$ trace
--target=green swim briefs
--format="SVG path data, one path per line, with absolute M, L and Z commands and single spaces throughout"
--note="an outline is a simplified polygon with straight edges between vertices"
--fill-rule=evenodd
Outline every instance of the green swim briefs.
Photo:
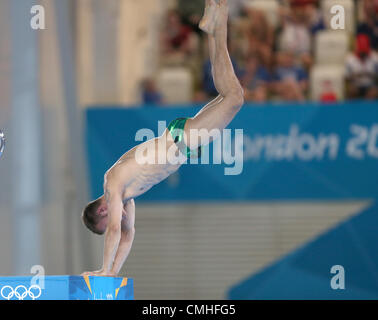
M 198 149 L 191 150 L 185 143 L 184 140 L 184 131 L 185 125 L 188 119 L 189 118 L 179 118 L 175 120 L 174 120 L 168 125 L 168 129 L 170 132 L 174 141 L 178 147 L 181 153 L 187 157 L 188 158 L 196 157 L 197 158 L 201 157 L 201 147 L 198 147 Z

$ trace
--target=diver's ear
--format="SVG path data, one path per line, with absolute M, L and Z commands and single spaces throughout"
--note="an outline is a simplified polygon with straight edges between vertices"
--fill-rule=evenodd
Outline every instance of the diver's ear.
M 97 214 L 101 216 L 106 216 L 107 214 L 107 205 L 108 204 L 104 203 L 100 205 L 97 210 Z

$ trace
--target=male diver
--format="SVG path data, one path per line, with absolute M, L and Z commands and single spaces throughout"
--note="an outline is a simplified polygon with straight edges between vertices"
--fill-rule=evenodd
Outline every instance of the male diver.
M 83 275 L 106 276 L 117 276 L 131 249 L 135 233 L 134 223 L 135 219 L 135 206 L 134 199 L 144 193 L 179 169 L 180 163 L 169 161 L 158 161 L 166 157 L 172 152 L 189 158 L 198 153 L 203 143 L 191 138 L 190 132 L 195 131 L 210 132 L 215 129 L 221 131 L 225 129 L 239 111 L 244 103 L 243 90 L 236 76 L 228 53 L 227 42 L 228 0 L 206 0 L 205 12 L 199 27 L 208 34 L 209 50 L 214 83 L 219 95 L 192 118 L 182 118 L 172 121 L 162 136 L 145 142 L 125 153 L 106 173 L 104 179 L 104 195 L 87 205 L 83 212 L 82 217 L 84 224 L 93 232 L 97 234 L 105 234 L 103 258 L 103 265 L 100 270 L 92 272 L 84 272 Z M 140 150 L 152 149 L 157 152 L 151 152 L 153 159 L 140 163 Z

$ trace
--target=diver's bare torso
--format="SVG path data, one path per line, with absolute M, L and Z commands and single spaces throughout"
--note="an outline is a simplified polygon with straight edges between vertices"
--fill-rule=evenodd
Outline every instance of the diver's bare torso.
M 180 168 L 181 163 L 173 164 L 168 161 L 160 161 L 167 158 L 168 150 L 174 151 L 178 156 L 179 150 L 173 141 L 170 137 L 170 132 L 167 130 L 161 137 L 149 140 L 135 147 L 124 154 L 107 172 L 105 176 L 105 189 L 109 188 L 118 189 L 122 194 L 122 198 L 124 203 L 145 193 L 155 185 L 166 179 L 169 176 Z M 143 153 L 144 158 L 142 164 L 139 153 Z M 147 150 L 154 150 L 154 152 L 147 152 Z

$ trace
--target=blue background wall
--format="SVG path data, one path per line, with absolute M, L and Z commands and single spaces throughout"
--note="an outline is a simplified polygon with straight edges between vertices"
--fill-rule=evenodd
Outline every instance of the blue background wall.
M 275 106 L 255 107 L 246 105 L 233 121 L 229 129 L 244 129 L 244 166 L 242 174 L 234 176 L 224 176 L 224 169 L 229 165 L 185 165 L 180 169 L 178 183 L 172 186 L 166 180 L 141 197 L 138 201 L 237 200 L 304 199 L 320 198 L 325 199 L 376 198 L 378 194 L 378 108 L 375 103 L 355 103 L 343 105 L 327 106 Z M 135 133 L 142 128 L 149 128 L 158 134 L 158 121 L 169 122 L 177 117 L 192 116 L 198 111 L 198 107 L 169 109 L 155 108 L 128 109 L 120 108 L 92 108 L 87 113 L 87 140 L 92 196 L 97 197 L 103 193 L 103 175 L 122 154 L 139 143 L 135 141 Z M 324 153 L 316 151 L 327 137 L 337 141 L 336 154 L 327 147 Z M 260 153 L 256 151 L 260 142 L 266 145 Z M 297 130 L 296 138 L 289 140 L 295 130 Z

